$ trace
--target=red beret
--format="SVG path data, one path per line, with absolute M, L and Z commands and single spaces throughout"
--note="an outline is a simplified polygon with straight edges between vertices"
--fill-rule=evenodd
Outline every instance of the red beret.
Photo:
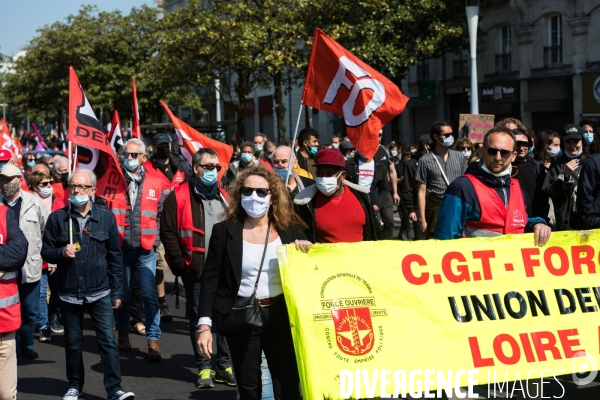
M 335 166 L 345 168 L 345 158 L 339 150 L 335 149 L 324 149 L 318 151 L 316 155 L 315 164 L 316 166 L 327 165 Z

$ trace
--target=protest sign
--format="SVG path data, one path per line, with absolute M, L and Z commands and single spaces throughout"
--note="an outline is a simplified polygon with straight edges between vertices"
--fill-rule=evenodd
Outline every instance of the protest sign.
M 598 274 L 600 231 L 553 233 L 546 247 L 535 247 L 532 234 L 440 241 L 400 242 L 393 241 L 313 245 L 307 255 L 290 246 L 278 248 L 281 276 L 289 314 L 304 398 L 321 399 L 384 397 L 384 393 L 411 393 L 412 384 L 430 388 L 468 386 L 470 380 L 480 385 L 490 382 L 517 381 L 568 374 L 585 365 L 596 370 L 599 338 L 600 281 Z M 438 371 L 438 379 L 427 383 L 426 370 Z M 449 386 L 439 380 L 439 371 L 445 376 Z
M 494 124 L 494 115 L 480 114 L 460 114 L 459 123 L 459 131 L 462 131 L 464 126 L 468 121 L 468 139 L 475 143 L 482 142 L 485 135 L 489 130 L 493 128 Z

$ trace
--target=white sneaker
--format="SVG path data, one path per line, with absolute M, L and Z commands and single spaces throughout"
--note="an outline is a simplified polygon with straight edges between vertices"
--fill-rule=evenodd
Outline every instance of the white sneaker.
M 108 397 L 108 400 L 133 400 L 135 397 L 134 393 L 130 392 L 125 393 L 125 392 L 121 390 Z
M 70 388 L 67 392 L 63 397 L 63 400 L 78 400 L 79 392 L 78 390 L 74 388 Z

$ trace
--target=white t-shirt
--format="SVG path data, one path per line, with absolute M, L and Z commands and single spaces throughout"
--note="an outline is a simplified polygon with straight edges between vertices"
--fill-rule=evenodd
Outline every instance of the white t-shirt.
M 257 292 L 256 298 L 274 297 L 283 293 L 279 267 L 276 252 L 277 246 L 282 245 L 281 239 L 277 238 L 276 240 L 268 244 Z M 264 244 L 254 244 L 244 241 L 243 242 L 242 275 L 238 296 L 243 297 L 249 297 L 252 295 L 264 249 Z
M 374 174 L 375 164 L 374 159 L 369 162 L 365 163 L 358 159 L 358 183 L 359 185 L 370 189 L 374 178 Z

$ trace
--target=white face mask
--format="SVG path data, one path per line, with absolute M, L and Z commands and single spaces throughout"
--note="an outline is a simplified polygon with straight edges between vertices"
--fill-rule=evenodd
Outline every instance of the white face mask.
M 330 177 L 316 177 L 316 184 L 319 191 L 326 196 L 330 196 L 334 194 L 338 189 L 339 185 L 337 180 L 341 173 L 336 176 Z
M 493 173 L 489 170 L 485 164 L 482 164 L 482 169 L 486 172 L 496 177 L 509 176 L 511 176 L 510 175 L 512 171 L 512 165 L 509 165 L 508 168 L 503 171 L 502 171 L 499 173 Z
M 48 187 L 44 188 L 40 187 L 38 192 L 39 194 L 42 198 L 46 198 L 52 195 L 53 191 L 53 189 L 52 187 Z
M 335 149 L 339 149 L 339 143 L 332 143 L 332 148 Z
M 440 143 L 445 147 L 451 147 L 454 143 L 454 138 L 451 134 L 451 136 L 443 138 L 442 142 Z
M 395 157 L 399 154 L 398 153 L 397 151 L 391 151 L 392 156 Z
M 249 196 L 241 195 L 241 204 L 243 208 L 249 216 L 255 218 L 259 218 L 265 215 L 269 211 L 270 201 L 271 195 L 267 195 L 266 197 L 262 198 L 257 195 L 256 190 Z
M 467 150 L 463 151 L 462 150 L 462 154 L 465 158 L 469 158 L 470 157 L 472 153 L 471 151 L 465 151 Z

